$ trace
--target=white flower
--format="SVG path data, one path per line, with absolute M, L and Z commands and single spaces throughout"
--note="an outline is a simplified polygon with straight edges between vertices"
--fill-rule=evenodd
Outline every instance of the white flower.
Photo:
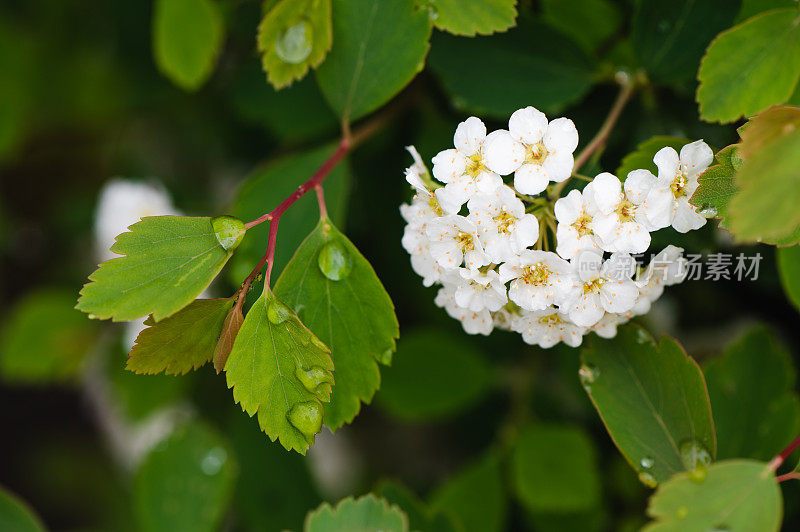
M 654 185 L 647 195 L 644 203 L 647 220 L 656 228 L 671 226 L 679 232 L 683 233 L 702 227 L 707 221 L 689 201 L 698 186 L 698 177 L 713 161 L 713 152 L 707 144 L 700 140 L 681 147 L 680 155 L 672 148 L 666 147 L 657 152 L 653 159 L 658 169 L 658 176 Z
M 565 316 L 553 308 L 543 310 L 522 312 L 513 322 L 513 330 L 521 334 L 524 342 L 533 345 L 538 345 L 543 348 L 549 348 L 562 341 L 572 347 L 578 347 L 582 342 L 586 329 L 573 323 Z
M 683 249 L 670 245 L 654 256 L 646 269 L 638 275 L 635 282 L 640 291 L 640 295 L 633 309 L 636 315 L 646 314 L 650 309 L 652 304 L 662 295 L 665 286 L 669 286 L 683 282 L 688 273 L 688 262 L 682 255 Z
M 580 280 L 579 289 L 572 291 L 561 310 L 566 310 L 571 321 L 580 326 L 590 327 L 598 322 L 603 316 L 604 312 L 623 313 L 633 308 L 640 291 L 631 279 L 635 269 L 635 261 L 629 254 L 615 253 L 604 262 L 600 253 L 589 251 L 582 251 L 571 260 Z
M 479 312 L 485 309 L 494 312 L 500 310 L 508 301 L 506 289 L 498 274 L 495 270 L 489 270 L 484 273 L 476 269 L 472 270 L 463 268 L 458 271 L 463 279 L 457 286 L 454 294 L 454 298 L 457 305 L 475 312 Z
M 593 228 L 596 234 L 600 236 L 601 246 L 607 252 L 642 253 L 649 247 L 651 239 L 649 232 L 651 227 L 646 220 L 644 213 L 637 208 L 643 200 L 643 189 L 652 184 L 647 182 L 647 171 L 643 172 L 631 172 L 625 184 L 625 193 L 619 179 L 612 174 L 605 172 L 597 175 L 587 188 L 591 187 L 592 199 L 599 212 L 593 218 Z
M 458 215 L 448 215 L 432 220 L 426 230 L 426 235 L 430 241 L 429 247 L 433 257 L 443 268 L 451 270 L 459 267 L 464 263 L 466 267 L 472 269 L 489 264 L 488 256 L 484 252 L 483 246 L 479 238 L 476 225 L 466 218 Z
M 570 259 L 581 250 L 601 250 L 598 243 L 599 237 L 594 233 L 593 226 L 594 214 L 597 210 L 588 196 L 577 190 L 572 190 L 564 197 L 557 200 L 554 206 L 554 213 L 558 223 L 556 233 L 557 246 L 556 250 L 559 255 L 565 259 Z
M 465 331 L 469 334 L 481 334 L 487 336 L 492 332 L 494 326 L 492 316 L 488 310 L 484 310 L 476 312 L 461 307 L 456 304 L 454 296 L 455 290 L 454 286 L 446 286 L 439 290 L 434 300 L 435 304 L 444 309 L 451 317 L 460 321 Z
M 456 214 L 462 205 L 473 195 L 478 192 L 484 192 L 489 193 L 502 184 L 502 179 L 499 175 L 487 168 L 484 161 L 483 144 L 486 137 L 486 128 L 482 121 L 475 117 L 471 117 L 459 124 L 454 135 L 454 142 L 455 148 L 442 151 L 433 158 L 433 174 L 436 179 L 446 184 L 443 190 L 438 195 L 443 206 L 450 214 Z
M 509 299 L 526 311 L 541 310 L 553 305 L 560 305 L 564 300 L 577 286 L 578 280 L 572 271 L 570 264 L 554 253 L 536 250 L 523 250 L 518 256 L 506 262 L 500 266 L 500 276 L 504 283 L 511 280 L 509 291 Z
M 468 218 L 476 224 L 487 254 L 492 262 L 499 263 L 510 259 L 524 249 L 535 244 L 539 236 L 539 222 L 534 215 L 525 213 L 525 206 L 516 196 L 512 188 L 502 184 L 491 194 L 479 194 L 471 198 L 468 203 L 470 214 Z
M 104 261 L 119 256 L 110 251 L 110 247 L 114 244 L 116 237 L 127 230 L 129 226 L 137 222 L 143 217 L 163 215 L 179 215 L 180 213 L 173 205 L 168 193 L 160 183 L 156 182 L 147 183 L 119 178 L 115 178 L 106 183 L 101 191 L 95 217 L 95 227 L 96 247 L 100 260 Z
M 617 333 L 617 327 L 629 321 L 635 315 L 634 311 L 629 311 L 623 314 L 611 313 L 605 313 L 601 319 L 589 329 L 594 332 L 600 337 L 608 339 L 615 337 Z
M 566 118 L 558 118 L 548 123 L 545 115 L 533 107 L 528 107 L 515 111 L 510 117 L 508 134 L 519 146 L 510 147 L 504 134 L 501 141 L 492 143 L 492 149 L 496 144 L 497 150 L 487 150 L 487 160 L 491 161 L 493 166 L 499 167 L 501 163 L 495 163 L 497 159 L 508 161 L 506 169 L 515 166 L 514 186 L 520 193 L 533 195 L 542 192 L 550 182 L 562 182 L 571 175 L 574 164 L 573 153 L 578 143 L 578 133 L 572 121 Z M 521 164 L 516 163 L 522 153 Z

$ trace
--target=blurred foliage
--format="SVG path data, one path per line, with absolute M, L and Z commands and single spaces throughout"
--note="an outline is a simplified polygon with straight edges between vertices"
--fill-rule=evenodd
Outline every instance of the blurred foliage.
M 677 240 L 689 252 L 761 253 L 763 260 L 757 281 L 694 281 L 674 288 L 642 323 L 651 331 L 671 333 L 704 368 L 706 382 L 672 340 L 639 343 L 636 327 L 612 342 L 594 338 L 583 357 L 599 371 L 587 396 L 579 380 L 579 350 L 561 347 L 547 351 L 523 345 L 516 336 L 469 337 L 432 302 L 434 290 L 421 285 L 400 245 L 403 224 L 396 207 L 410 196 L 401 171 L 411 162 L 402 147 L 414 143 L 426 160 L 451 143 L 453 127 L 468 113 L 480 114 L 492 128 L 504 127 L 507 114 L 527 104 L 574 119 L 585 147 L 615 99 L 614 77 L 621 73 L 642 79 L 638 93 L 586 173 L 644 167 L 658 148 L 681 139 L 704 138 L 716 152 L 738 140 L 739 119 L 788 100 L 797 105 L 800 64 L 796 1 L 779 0 L 657 2 L 646 0 L 486 0 L 465 20 L 457 2 L 332 0 L 332 46 L 318 69 L 279 91 L 267 82 L 256 38 L 263 15 L 280 3 L 231 0 L 85 1 L 8 0 L 0 8 L 0 363 L 0 398 L 4 403 L 0 469 L 0 530 L 10 521 L 35 530 L 45 527 L 57 530 L 302 530 L 307 513 L 328 498 L 323 479 L 333 465 L 356 470 L 355 497 L 372 490 L 381 499 L 362 499 L 420 531 L 484 532 L 511 530 L 634 530 L 644 525 L 648 490 L 614 445 L 628 446 L 603 413 L 602 388 L 621 374 L 607 365 L 622 352 L 678 363 L 672 374 L 660 366 L 633 368 L 647 374 L 649 390 L 682 388 L 705 413 L 709 395 L 722 462 L 707 468 L 705 484 L 692 483 L 689 472 L 661 485 L 649 512 L 667 530 L 683 506 L 671 504 L 671 492 L 702 501 L 717 482 L 738 488 L 722 475 L 733 468 L 759 490 L 754 503 L 774 505 L 784 491 L 785 530 L 800 527 L 798 486 L 759 481 L 764 465 L 730 458 L 769 460 L 798 428 L 797 248 L 743 247 L 714 224 Z M 363 405 L 355 423 L 332 437 L 347 453 L 320 441 L 305 458 L 271 443 L 230 399 L 231 392 L 208 365 L 191 376 L 135 375 L 125 369 L 122 325 L 91 322 L 72 308 L 80 285 L 96 263 L 91 227 L 98 190 L 112 175 L 161 180 L 184 212 L 194 215 L 234 214 L 248 221 L 272 209 L 325 160 L 337 139 L 340 116 L 358 119 L 388 103 L 388 124 L 349 156 L 324 183 L 329 215 L 372 265 L 394 302 L 402 336 L 373 405 Z M 771 237 L 796 231 L 797 132 L 767 143 L 745 163 L 753 197 L 742 210 L 772 222 Z M 316 203 L 310 194 L 291 208 L 281 222 L 275 280 L 316 223 Z M 212 289 L 214 296 L 230 296 L 261 255 L 267 228 L 253 229 Z M 736 166 L 719 153 L 719 186 L 705 199 L 723 215 Z M 651 423 L 629 408 L 624 423 Z M 188 416 L 173 429 L 164 412 Z M 765 181 L 782 190 L 763 200 Z M 108 410 L 87 407 L 98 393 Z M 121 452 L 114 440 L 137 433 Z M 684 469 L 683 457 L 671 451 L 675 468 Z M 315 514 L 335 519 L 334 505 Z M 629 456 L 638 471 L 646 454 Z M 767 322 L 770 328 L 749 328 L 753 321 Z M 193 42 L 197 23 L 206 37 Z

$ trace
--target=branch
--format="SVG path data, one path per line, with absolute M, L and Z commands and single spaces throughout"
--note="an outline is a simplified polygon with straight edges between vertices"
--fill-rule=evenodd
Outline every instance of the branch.
M 630 100 L 635 90 L 636 84 L 627 74 L 621 74 L 617 76 L 617 81 L 620 86 L 620 90 L 616 99 L 605 120 L 596 134 L 579 154 L 575 157 L 574 172 L 577 172 L 589 159 L 593 153 L 605 146 L 606 143 L 624 108 Z M 559 196 L 564 187 L 570 178 L 568 178 L 562 182 L 555 185 L 551 194 L 555 197 Z

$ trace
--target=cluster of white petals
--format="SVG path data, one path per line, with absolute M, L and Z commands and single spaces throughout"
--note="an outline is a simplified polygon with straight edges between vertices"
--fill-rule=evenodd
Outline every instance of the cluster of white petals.
M 561 183 L 572 176 L 579 132 L 567 117 L 551 120 L 531 106 L 512 113 L 507 128 L 488 133 L 483 121 L 473 116 L 458 125 L 454 135 L 454 147 L 435 154 L 430 173 L 414 146 L 407 147 L 415 162 L 406 170 L 406 179 L 416 192 L 411 202 L 400 207 L 407 225 L 401 242 L 410 255 L 413 270 L 422 277 L 424 286 L 441 285 L 434 302 L 462 324 L 466 333 L 488 335 L 496 328 L 519 332 L 525 342 L 547 348 L 561 342 L 578 347 L 589 330 L 605 338 L 614 337 L 618 325 L 649 311 L 651 304 L 662 295 L 664 287 L 684 281 L 687 271 L 683 250 L 671 245 L 653 257 L 647 267 L 639 266 L 633 255 L 645 253 L 651 244 L 651 232 L 670 226 L 681 233 L 701 227 L 707 221 L 688 201 L 698 184 L 697 178 L 714 158 L 711 149 L 702 141 L 690 143 L 677 152 L 667 146 L 654 156 L 658 176 L 647 170 L 632 170 L 623 182 L 611 173 L 600 173 L 581 190 L 573 190 L 553 203 L 544 192 L 553 183 Z M 555 238 L 554 251 L 549 251 L 547 231 Z

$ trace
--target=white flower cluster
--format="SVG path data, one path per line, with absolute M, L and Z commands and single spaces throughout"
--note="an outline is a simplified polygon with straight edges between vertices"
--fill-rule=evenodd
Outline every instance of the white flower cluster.
M 552 182 L 561 183 L 572 176 L 578 133 L 572 121 L 561 117 L 550 121 L 536 108 L 528 107 L 512 113 L 507 130 L 488 131 L 481 120 L 472 116 L 457 126 L 453 147 L 433 156 L 432 177 L 413 145 L 407 148 L 415 161 L 406 171 L 406 180 L 417 190 L 412 202 L 401 206 L 401 213 L 407 223 L 401 243 L 411 256 L 411 265 L 426 286 L 441 285 L 434 302 L 462 324 L 467 333 L 488 335 L 495 328 L 519 332 L 525 342 L 548 348 L 562 341 L 571 346 L 579 346 L 585 333 L 592 331 L 603 337 L 614 337 L 618 325 L 647 312 L 666 286 L 681 282 L 686 276 L 686 262 L 679 247 L 669 246 L 653 258 L 647 268 L 639 268 L 631 255 L 646 252 L 651 242 L 650 232 L 669 226 L 682 233 L 703 226 L 706 221 L 688 201 L 698 184 L 697 178 L 710 164 L 714 154 L 702 140 L 684 146 L 679 154 L 668 146 L 654 156 L 658 176 L 644 169 L 629 173 L 624 183 L 610 173 L 600 173 L 580 191 L 575 189 L 553 202 L 544 192 Z M 549 251 L 548 230 L 555 239 L 555 252 Z M 503 178 L 513 174 L 513 187 Z

